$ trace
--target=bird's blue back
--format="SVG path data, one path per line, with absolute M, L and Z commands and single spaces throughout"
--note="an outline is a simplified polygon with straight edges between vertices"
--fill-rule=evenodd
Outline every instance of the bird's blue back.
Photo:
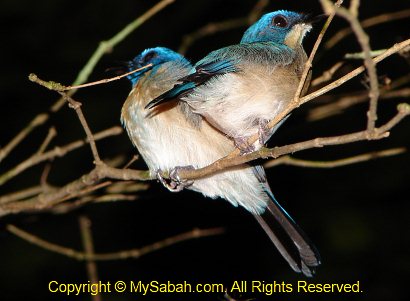
M 293 26 L 303 21 L 306 17 L 305 15 L 289 11 L 279 10 L 264 15 L 254 24 L 247 29 L 242 38 L 240 44 L 229 46 L 212 52 L 195 64 L 195 66 L 187 77 L 180 79 L 180 84 L 175 85 L 175 87 L 155 99 L 148 104 L 146 108 L 151 108 L 165 101 L 180 98 L 189 93 L 196 87 L 205 83 L 214 76 L 234 72 L 238 72 L 241 68 L 241 62 L 246 61 L 246 63 L 259 63 L 272 66 L 288 64 L 295 58 L 296 51 L 284 43 L 286 39 L 292 30 Z

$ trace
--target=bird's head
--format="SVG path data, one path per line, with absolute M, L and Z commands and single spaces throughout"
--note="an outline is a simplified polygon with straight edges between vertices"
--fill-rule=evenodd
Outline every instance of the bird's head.
M 150 66 L 127 76 L 134 86 L 141 76 L 147 72 L 151 70 L 151 72 L 156 72 L 161 65 L 168 62 L 180 60 L 185 60 L 183 56 L 167 48 L 163 47 L 157 47 L 151 48 L 145 50 L 131 61 L 127 63 L 128 70 L 131 71 L 150 65 Z
M 312 25 L 311 26 L 312 21 L 308 15 L 284 10 L 277 11 L 265 14 L 244 33 L 241 43 L 266 42 L 274 42 L 286 45 L 293 48 L 301 44 L 307 32 L 311 31 Z

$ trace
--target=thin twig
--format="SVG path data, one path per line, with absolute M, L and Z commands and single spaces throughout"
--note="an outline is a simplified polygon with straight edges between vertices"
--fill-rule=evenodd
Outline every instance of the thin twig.
M 98 85 L 103 84 L 121 79 L 128 76 L 132 74 L 148 68 L 152 67 L 152 64 L 149 64 L 142 67 L 115 77 L 104 79 L 93 82 L 83 84 L 74 86 L 69 86 L 65 87 L 63 91 L 65 91 L 82 88 Z
M 8 156 L 10 152 L 36 128 L 43 124 L 47 121 L 49 117 L 47 113 L 42 113 L 38 115 L 20 132 L 3 148 L 0 149 L 0 163 Z
M 273 160 L 268 161 L 262 165 L 266 168 L 274 167 L 280 165 L 287 165 L 300 167 L 315 168 L 332 168 L 355 164 L 381 158 L 393 156 L 407 152 L 406 148 L 396 148 L 380 151 L 376 151 L 355 156 L 336 160 L 330 161 L 314 161 L 306 160 L 295 158 L 289 155 L 283 156 Z
M 1 175 L 0 176 L 0 186 L 6 182 L 19 174 L 27 169 L 36 165 L 42 162 L 66 155 L 67 153 L 79 148 L 87 144 L 88 142 L 86 139 L 73 142 L 64 146 L 59 147 L 55 147 L 54 149 L 44 153 L 40 155 L 35 154 L 8 171 Z M 123 132 L 122 128 L 118 126 L 99 132 L 93 136 L 96 141 L 104 139 L 108 137 L 119 135 Z
M 69 183 L 60 188 L 56 188 L 48 192 L 45 192 L 29 199 L 23 201 L 4 204 L 0 204 L 0 217 L 5 215 L 31 211 L 48 210 L 58 204 L 76 195 L 85 188 L 95 185 L 104 179 L 129 180 L 135 180 L 146 181 L 152 179 L 150 175 L 149 171 L 143 171 L 124 169 L 118 169 L 110 167 L 102 162 L 98 165 L 96 165 L 92 171 Z
M 322 41 L 324 36 L 332 21 L 334 17 L 336 12 L 335 11 L 330 13 L 321 31 L 318 36 L 310 54 L 308 59 L 305 64 L 303 72 L 293 99 L 292 102 L 295 106 L 298 103 L 304 86 L 310 70 L 311 69 L 313 60 Z M 333 5 L 336 7 L 340 7 L 340 6 L 343 2 L 343 0 L 339 0 Z M 274 126 L 273 124 L 272 127 Z
M 138 155 L 134 155 L 131 159 L 124 167 L 124 169 L 130 168 L 128 167 L 130 166 L 139 159 L 139 156 Z
M 361 25 L 364 29 L 367 28 L 384 23 L 395 21 L 406 18 L 410 18 L 410 9 L 400 11 L 391 13 L 387 13 L 372 17 L 365 20 L 361 21 Z M 350 26 L 345 28 L 341 30 L 332 36 L 325 44 L 325 49 L 329 49 L 333 47 L 347 36 L 353 32 Z
M 373 131 L 375 129 L 377 117 L 377 104 L 380 93 L 379 90 L 379 86 L 376 68 L 376 64 L 371 56 L 371 50 L 369 37 L 364 30 L 361 25 L 357 17 L 353 14 L 347 9 L 343 7 L 335 7 L 330 0 L 319 0 L 322 4 L 324 10 L 328 13 L 332 13 L 334 12 L 348 21 L 363 51 L 364 57 L 364 64 L 367 70 L 367 73 L 369 77 L 370 86 L 369 95 L 370 100 L 369 109 L 367 113 L 367 128 L 369 132 Z M 351 2 L 351 6 L 359 5 L 360 1 Z M 357 11 L 357 8 L 353 8 L 352 11 Z
M 94 247 L 91 229 L 91 222 L 89 218 L 83 215 L 79 216 L 79 223 L 82 241 L 84 248 L 84 252 L 87 257 L 91 257 L 95 254 L 94 251 Z M 91 283 L 98 283 L 98 272 L 96 262 L 93 260 L 88 260 L 86 263 L 86 267 L 88 278 Z M 101 297 L 100 294 L 92 294 L 92 301 L 101 301 Z
M 20 191 L 14 192 L 0 197 L 0 205 L 2 204 L 6 204 L 12 202 L 23 200 L 27 198 L 38 194 L 44 191 L 44 188 L 41 186 L 35 186 L 33 187 L 27 188 Z
M 110 39 L 105 41 L 101 41 L 98 47 L 86 64 L 80 72 L 77 77 L 72 86 L 79 85 L 85 83 L 94 69 L 96 65 L 104 54 L 112 51 L 116 45 L 123 41 L 124 39 L 139 27 L 149 19 L 162 10 L 167 6 L 176 1 L 174 0 L 162 0 L 156 4 L 142 15 L 127 25 L 119 32 Z
M 98 150 L 96 146 L 94 135 L 93 135 L 83 114 L 81 107 L 82 104 L 80 102 L 76 101 L 70 97 L 70 96 L 63 92 L 59 92 L 60 95 L 65 99 L 66 99 L 70 106 L 76 113 L 84 130 L 91 149 L 94 160 L 94 164 L 97 165 L 101 163 L 102 162 L 99 155 Z
M 73 90 L 103 84 L 121 79 L 129 75 L 140 71 L 148 68 L 152 66 L 152 64 L 149 64 L 142 67 L 115 77 L 100 80 L 92 82 L 79 85 L 69 86 L 61 85 L 63 84 L 53 81 L 45 81 L 40 79 L 37 75 L 33 73 L 29 74 L 29 80 L 47 88 L 54 91 L 61 92 Z
M 51 209 L 51 212 L 55 214 L 65 214 L 72 211 L 77 209 L 89 203 L 93 203 L 94 204 L 110 202 L 130 201 L 134 201 L 138 199 L 138 195 L 115 194 L 106 194 L 101 196 L 89 195 L 80 198 L 71 202 L 62 203 L 58 205 Z
M 344 56 L 345 59 L 359 59 L 363 60 L 365 57 L 365 56 L 364 52 L 359 52 L 357 53 L 346 53 Z M 371 57 L 373 58 L 383 53 L 388 49 L 380 49 L 378 50 L 372 50 L 370 54 Z
M 97 261 L 118 260 L 122 260 L 132 258 L 136 259 L 148 254 L 184 241 L 205 237 L 220 235 L 225 232 L 224 228 L 196 229 L 177 235 L 165 239 L 152 244 L 137 249 L 133 249 L 109 253 L 93 254 L 89 254 L 48 242 L 13 225 L 9 224 L 6 227 L 9 232 L 28 242 L 47 250 L 53 252 L 81 261 L 90 260 Z
M 116 182 L 114 183 L 110 186 L 106 188 L 107 193 L 117 194 L 120 193 L 130 193 L 134 194 L 136 192 L 148 189 L 149 185 L 145 183 L 132 181 L 119 181 L 121 182 Z
M 86 187 L 78 191 L 74 192 L 70 194 L 65 197 L 58 200 L 58 203 L 61 203 L 76 197 L 84 196 L 91 193 L 106 187 L 110 186 L 113 183 L 110 181 L 104 181 L 106 182 L 99 183 L 92 185 Z
M 303 104 L 338 87 L 360 74 L 366 70 L 364 66 L 360 66 L 342 77 L 325 86 L 320 89 L 313 92 L 301 98 L 301 104 Z M 400 43 L 395 44 L 387 50 L 382 54 L 378 56 L 373 59 L 374 63 L 376 64 L 382 61 L 388 57 L 398 52 L 410 44 L 410 38 Z M 283 113 L 281 116 L 283 120 L 283 118 L 286 114 L 282 117 Z
M 57 132 L 55 128 L 53 127 L 52 126 L 49 130 L 47 135 L 45 139 L 39 148 L 37 152 L 37 154 L 42 154 L 47 148 L 52 140 L 57 134 Z
M 368 95 L 367 91 L 354 94 L 342 95 L 340 96 L 336 95 L 331 98 L 337 99 L 337 101 L 322 105 L 318 107 L 310 109 L 307 116 L 307 121 L 315 121 L 329 117 L 338 114 L 342 112 L 346 109 L 352 106 L 357 104 L 362 103 L 368 100 Z M 380 99 L 406 98 L 410 98 L 410 88 L 404 88 L 399 90 L 381 89 Z
M 339 62 L 335 64 L 330 68 L 322 73 L 322 75 L 312 80 L 311 85 L 311 87 L 315 87 L 323 83 L 330 81 L 333 77 L 334 74 L 342 67 L 344 63 L 343 62 Z
M 186 35 L 182 37 L 182 42 L 178 50 L 178 53 L 185 54 L 190 47 L 198 40 L 203 38 L 207 36 L 215 34 L 219 32 L 226 31 L 250 25 L 256 21 L 261 15 L 265 7 L 269 4 L 269 0 L 259 0 L 250 12 L 247 17 L 236 18 L 222 21 L 209 23 L 195 31 Z
M 108 52 L 121 42 L 133 31 L 143 24 L 150 18 L 176 0 L 162 0 L 142 15 L 129 24 L 122 30 L 110 39 L 106 41 L 102 41 L 96 51 L 92 55 L 84 67 L 80 71 L 72 85 L 79 85 L 85 83 L 94 69 L 96 65 L 104 54 Z M 50 113 L 40 113 L 7 144 L 4 148 L 0 149 L 0 163 L 6 157 L 7 157 L 12 150 L 35 129 L 45 123 L 50 117 Z M 62 98 L 60 98 L 50 107 L 50 112 L 54 113 L 60 110 L 66 101 Z M 67 93 L 71 97 L 77 90 L 71 90 Z
M 47 181 L 49 174 L 51 170 L 51 163 L 46 163 L 48 164 L 45 164 L 43 171 L 40 177 L 40 185 L 44 187 L 47 187 L 48 185 Z

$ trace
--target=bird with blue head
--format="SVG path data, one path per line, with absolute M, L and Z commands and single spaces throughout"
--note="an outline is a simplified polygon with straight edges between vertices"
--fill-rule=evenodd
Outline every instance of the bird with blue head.
M 132 142 L 138 149 L 146 163 L 152 176 L 158 178 L 170 191 L 178 191 L 183 187 L 199 192 L 208 197 L 213 198 L 219 197 L 228 201 L 235 206 L 242 206 L 253 215 L 294 271 L 310 276 L 314 275 L 316 267 L 320 264 L 320 255 L 301 229 L 275 199 L 267 182 L 263 167 L 244 164 L 230 168 L 218 173 L 204 177 L 188 183 L 180 183 L 177 176 L 170 181 L 162 177 L 162 171 L 170 171 L 171 179 L 175 171 L 186 166 L 193 168 L 204 167 L 226 155 L 235 149 L 233 141 L 216 129 L 200 116 L 193 112 L 191 108 L 184 102 L 172 103 L 159 107 L 151 111 L 144 109 L 150 100 L 160 95 L 174 86 L 180 78 L 188 75 L 192 68 L 191 64 L 183 57 L 169 49 L 162 47 L 156 47 L 144 51 L 128 64 L 130 71 L 149 65 L 151 66 L 127 76 L 132 84 L 132 89 L 122 108 L 121 120 Z
M 229 46 L 212 52 L 198 62 L 187 76 L 181 77 L 173 88 L 152 100 L 145 108 L 149 109 L 176 99 L 189 105 L 194 113 L 200 114 L 210 123 L 235 141 L 236 146 L 244 153 L 257 149 L 264 145 L 276 129 L 267 129 L 267 124 L 285 109 L 292 100 L 298 87 L 307 57 L 302 45 L 303 40 L 306 34 L 312 27 L 308 17 L 303 14 L 282 10 L 278 10 L 264 15 L 244 33 L 240 44 Z M 249 137 L 259 134 L 259 140 L 252 145 L 247 144 Z

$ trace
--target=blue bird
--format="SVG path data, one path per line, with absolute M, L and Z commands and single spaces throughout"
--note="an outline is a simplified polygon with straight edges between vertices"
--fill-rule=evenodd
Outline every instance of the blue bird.
M 132 142 L 138 149 L 146 163 L 152 176 L 156 176 L 170 191 L 179 191 L 182 187 L 199 192 L 210 198 L 223 198 L 235 206 L 242 206 L 253 215 L 294 271 L 310 276 L 314 274 L 316 268 L 320 263 L 320 257 L 316 249 L 294 221 L 275 199 L 267 182 L 263 166 L 240 165 L 188 183 L 181 183 L 174 172 L 186 165 L 195 168 L 204 167 L 226 155 L 235 149 L 233 141 L 217 130 L 197 114 L 193 113 L 190 107 L 184 102 L 170 103 L 150 111 L 144 109 L 150 100 L 171 89 L 180 78 L 188 75 L 192 67 L 185 58 L 169 49 L 161 47 L 156 47 L 144 51 L 128 64 L 131 71 L 152 63 L 149 68 L 144 69 L 128 76 L 133 88 L 123 106 L 121 116 L 121 120 Z M 164 171 L 170 172 L 171 180 L 164 179 L 160 174 Z
M 288 11 L 282 10 L 266 14 L 245 32 L 240 44 L 229 46 L 212 52 L 198 62 L 188 75 L 180 78 L 174 87 L 151 101 L 145 108 L 152 108 L 160 104 L 176 99 L 186 103 L 191 107 L 193 112 L 201 115 L 210 123 L 235 141 L 236 146 L 244 152 L 249 152 L 264 145 L 275 130 L 268 129 L 266 125 L 286 108 L 295 95 L 307 57 L 302 45 L 303 40 L 306 34 L 312 27 L 306 15 Z M 247 141 L 249 137 L 259 133 L 259 140 L 252 146 L 248 145 Z

